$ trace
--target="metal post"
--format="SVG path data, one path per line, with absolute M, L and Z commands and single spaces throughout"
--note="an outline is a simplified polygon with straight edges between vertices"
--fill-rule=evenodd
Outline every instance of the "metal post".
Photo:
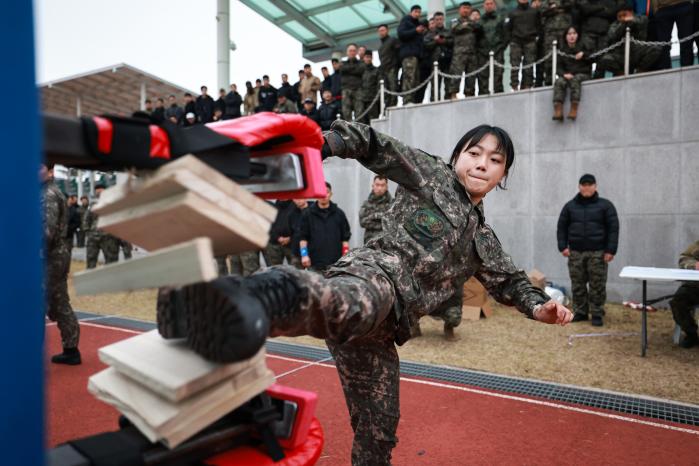
M 624 75 L 627 76 L 629 75 L 630 53 L 630 42 L 631 36 L 629 27 L 627 27 L 625 37 L 625 44 L 624 67 Z
M 79 201 L 83 194 L 84 190 L 82 182 L 82 170 L 77 170 L 77 193 Z M 82 113 L 80 96 L 76 96 L 76 115 L 79 119 Z
M 339 120 L 341 119 L 341 113 L 337 113 L 336 115 L 336 119 Z
M 490 50 L 492 51 L 489 51 L 489 81 L 488 86 L 489 94 L 494 94 L 494 51 Z
M 89 175 L 89 180 L 90 192 L 89 194 L 91 199 L 95 197 L 95 172 L 90 170 Z
M 146 94 L 146 86 L 145 82 L 142 82 L 140 88 L 140 105 L 139 107 L 141 111 L 145 111 L 145 101 L 147 97 Z
M 556 78 L 557 66 L 557 40 L 553 40 L 552 45 L 552 62 L 551 83 L 555 83 Z
M 433 64 L 434 73 L 433 74 L 433 91 L 434 101 L 436 102 L 440 100 L 439 97 L 439 65 L 437 61 L 434 61 Z
M 647 300 L 647 281 L 643 279 L 642 288 L 642 313 L 641 346 L 641 356 L 645 358 L 647 347 L 647 308 L 646 304 Z
M 380 85 L 380 117 L 383 118 L 385 114 L 385 83 L 383 79 L 381 79 L 379 83 Z
M 217 25 L 217 71 L 218 85 L 219 89 L 227 89 L 230 84 L 230 0 L 217 0 L 217 13 L 216 17 Z

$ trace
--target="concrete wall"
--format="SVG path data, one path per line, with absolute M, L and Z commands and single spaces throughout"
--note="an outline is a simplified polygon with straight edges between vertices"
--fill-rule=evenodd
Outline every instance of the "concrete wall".
M 551 87 L 489 97 L 479 97 L 451 102 L 418 105 L 390 109 L 386 119 L 372 121 L 375 128 L 423 150 L 446 158 L 464 132 L 478 124 L 487 123 L 503 127 L 513 137 L 516 155 L 507 190 L 491 192 L 484 202 L 487 219 L 519 266 L 527 270 L 536 267 L 545 273 L 550 280 L 569 287 L 567 263 L 556 248 L 556 222 L 562 206 L 577 193 L 577 182 L 581 174 L 591 172 L 597 177 L 600 195 L 614 202 L 620 217 L 621 228 L 618 254 L 609 269 L 608 300 L 613 301 L 639 297 L 641 287 L 632 281 L 618 279 L 618 274 L 624 265 L 676 267 L 678 256 L 690 242 L 699 239 L 699 66 L 584 83 L 578 121 L 552 122 L 552 92 Z M 358 208 L 369 193 L 372 174 L 353 161 L 329 160 L 326 164 L 326 176 L 335 188 L 335 200 L 346 212 L 353 229 L 353 247 L 361 243 L 362 232 L 357 221 Z M 676 284 L 648 286 L 651 296 L 674 291 Z

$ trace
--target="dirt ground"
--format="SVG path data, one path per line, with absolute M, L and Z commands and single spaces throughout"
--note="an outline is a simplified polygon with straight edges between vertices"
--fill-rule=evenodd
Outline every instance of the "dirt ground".
M 617 304 L 608 304 L 604 328 L 593 327 L 587 322 L 571 324 L 565 327 L 544 325 L 523 318 L 516 310 L 495 304 L 492 317 L 475 321 L 464 321 L 457 329 L 458 341 L 448 342 L 442 338 L 442 322 L 425 317 L 421 322 L 423 336 L 412 340 L 398 349 L 402 359 L 478 370 L 501 374 L 657 397 L 699 404 L 699 347 L 688 350 L 677 347 L 671 340 L 674 324 L 669 310 L 662 309 L 658 312 L 648 314 L 649 348 L 646 358 L 640 358 L 640 312 L 625 308 Z M 70 279 L 69 286 L 73 308 L 83 311 L 155 321 L 155 290 L 77 297 Z M 324 347 L 324 342 L 310 337 L 279 339 L 290 342 Z M 71 272 L 84 270 L 84 262 L 72 262 Z M 603 336 L 571 337 L 575 334 L 603 333 Z M 629 337 L 620 334 L 635 333 Z

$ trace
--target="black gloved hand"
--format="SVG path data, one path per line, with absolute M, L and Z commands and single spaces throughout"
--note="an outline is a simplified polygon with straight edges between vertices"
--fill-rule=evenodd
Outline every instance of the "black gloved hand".
M 345 149 L 345 145 L 344 141 L 340 135 L 336 132 L 331 130 L 323 133 L 324 139 L 324 144 L 322 148 L 321 153 L 323 160 L 331 156 L 337 156 L 342 157 L 344 153 Z

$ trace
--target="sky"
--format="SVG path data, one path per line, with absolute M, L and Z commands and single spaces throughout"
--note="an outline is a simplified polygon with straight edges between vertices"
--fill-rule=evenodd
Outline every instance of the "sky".
M 216 26 L 216 0 L 35 0 L 35 22 L 37 57 L 37 82 L 41 83 L 124 62 L 198 93 L 200 85 L 208 85 L 210 92 L 217 87 Z M 297 81 L 297 72 L 308 61 L 303 58 L 301 43 L 238 1 L 232 0 L 230 12 L 230 34 L 238 49 L 231 54 L 231 81 L 243 90 L 245 81 L 269 75 L 274 86 L 281 82 L 281 73 L 287 73 L 291 83 Z M 313 64 L 313 73 L 320 76 L 320 67 L 329 62 Z

